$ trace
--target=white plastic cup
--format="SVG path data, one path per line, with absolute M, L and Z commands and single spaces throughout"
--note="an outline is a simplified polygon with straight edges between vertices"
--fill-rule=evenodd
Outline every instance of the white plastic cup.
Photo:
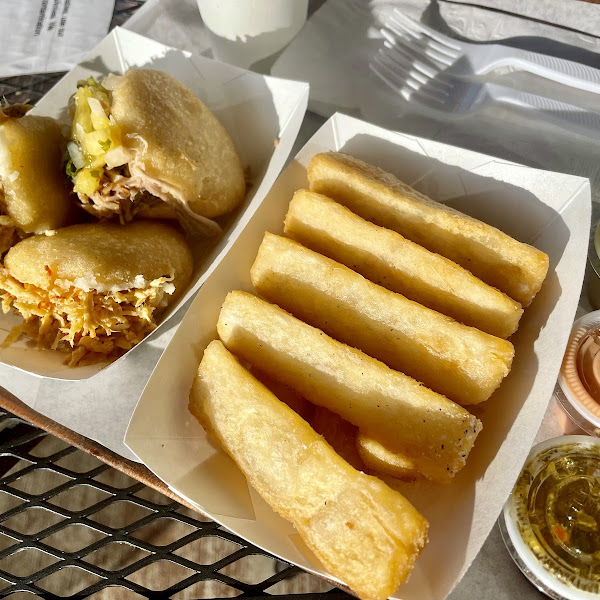
M 219 60 L 248 69 L 253 64 L 277 53 L 285 47 L 300 30 L 306 21 L 308 0 L 197 0 L 202 19 L 209 32 L 214 57 Z

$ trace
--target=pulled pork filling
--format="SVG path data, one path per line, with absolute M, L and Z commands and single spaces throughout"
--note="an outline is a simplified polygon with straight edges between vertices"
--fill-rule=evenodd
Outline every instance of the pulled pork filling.
M 68 352 L 65 362 L 71 366 L 114 360 L 135 345 L 156 328 L 155 313 L 168 304 L 166 296 L 175 292 L 170 277 L 161 277 L 150 282 L 146 287 L 100 293 L 94 290 L 86 291 L 72 285 L 59 285 L 56 280 L 48 291 L 31 284 L 24 284 L 8 274 L 6 269 L 0 267 L 0 288 L 6 292 L 1 296 L 3 313 L 7 313 L 12 307 L 22 315 L 25 322 L 12 330 L 2 344 L 3 348 L 15 342 L 22 334 L 36 341 L 39 348 L 58 349 Z
M 117 214 L 122 223 L 130 221 L 137 213 L 150 208 L 159 203 L 160 199 L 152 195 L 140 185 L 139 178 L 130 176 L 128 165 L 124 165 L 111 169 L 104 169 L 99 180 L 99 187 L 89 196 L 79 192 L 78 197 L 86 211 L 98 217 L 109 218 Z
M 0 256 L 1 256 L 20 240 L 14 223 L 11 218 L 0 214 Z

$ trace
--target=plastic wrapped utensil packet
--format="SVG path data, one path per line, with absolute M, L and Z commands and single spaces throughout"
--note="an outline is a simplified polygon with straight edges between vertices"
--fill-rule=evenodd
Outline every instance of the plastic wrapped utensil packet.
M 0 56 L 0 78 L 26 74 L 65 71 L 70 69 L 82 59 L 107 34 L 114 8 L 114 0 L 30 0 L 26 2 L 19 0 L 3 0 L 0 16 L 0 38 L 3 42 L 3 50 Z

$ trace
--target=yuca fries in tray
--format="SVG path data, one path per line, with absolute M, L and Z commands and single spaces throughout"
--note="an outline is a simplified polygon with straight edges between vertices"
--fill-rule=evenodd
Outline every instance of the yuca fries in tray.
M 325 566 L 352 583 L 352 588 L 365 598 L 383 598 L 391 594 L 408 575 L 427 539 L 427 522 L 405 498 L 376 478 L 357 471 L 345 461 L 300 417 L 280 401 L 249 373 L 219 341 L 213 341 L 206 350 L 191 395 L 190 409 L 236 461 L 250 482 L 272 507 L 294 524 L 300 534 Z
M 507 337 L 516 329 L 522 310 L 519 301 L 529 304 L 542 284 L 548 268 L 548 257 L 537 249 L 517 241 L 493 227 L 430 200 L 383 171 L 347 155 L 331 152 L 314 156 L 308 169 L 311 191 L 298 190 L 287 215 L 285 233 L 296 241 L 266 233 L 250 274 L 258 297 L 244 291 L 232 291 L 224 302 L 216 328 L 221 341 L 212 342 L 205 351 L 190 394 L 190 411 L 230 456 L 269 505 L 293 523 L 303 540 L 333 575 L 340 578 L 363 599 L 384 600 L 406 579 L 426 541 L 427 523 L 414 506 L 376 477 L 409 481 L 422 477 L 448 484 L 465 464 L 482 425 L 464 406 L 486 401 L 509 372 L 514 351 Z

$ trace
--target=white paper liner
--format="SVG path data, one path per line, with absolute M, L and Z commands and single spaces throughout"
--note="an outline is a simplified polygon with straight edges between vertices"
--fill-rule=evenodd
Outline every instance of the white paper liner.
M 189 389 L 205 346 L 214 338 L 218 312 L 227 292 L 234 289 L 251 290 L 249 271 L 265 230 L 281 235 L 288 204 L 295 189 L 307 186 L 306 165 L 316 152 L 340 149 L 387 169 L 424 193 L 483 219 L 523 241 L 532 243 L 550 255 L 550 271 L 544 286 L 523 317 L 519 330 L 512 339 L 517 351 L 512 372 L 492 398 L 475 410 L 485 425 L 466 466 L 451 486 L 441 487 L 426 482 L 401 488 L 430 521 L 430 541 L 408 583 L 402 586 L 395 597 L 407 600 L 443 599 L 462 577 L 492 528 L 535 438 L 552 392 L 577 305 L 583 277 L 590 219 L 589 182 L 578 177 L 541 171 L 412 136 L 394 133 L 337 113 L 316 133 L 282 174 L 228 254 L 198 294 L 149 381 L 132 418 L 125 440 L 130 449 L 169 486 L 229 529 L 260 547 L 317 574 L 324 571 L 289 531 L 289 525 L 249 492 L 243 476 L 235 471 L 187 410 Z M 247 497 L 252 500 L 253 518 Z
M 271 78 L 169 47 L 131 32 L 116 28 L 39 102 L 31 113 L 56 118 L 68 125 L 67 103 L 76 88 L 77 81 L 92 76 L 101 80 L 110 73 L 122 74 L 130 68 L 147 68 L 163 70 L 170 73 L 194 91 L 217 116 L 232 138 L 253 183 L 240 207 L 224 218 L 223 235 L 215 240 L 208 240 L 188 238 L 196 258 L 196 268 L 191 282 L 183 296 L 160 316 L 158 328 L 141 343 L 162 334 L 166 322 L 199 288 L 230 247 L 262 200 L 283 166 L 295 140 L 305 112 L 308 96 L 308 84 Z M 70 368 L 63 364 L 64 354 L 48 350 L 37 350 L 31 342 L 23 338 L 16 343 L 0 351 L 0 362 L 33 374 L 59 379 L 81 380 L 96 374 L 107 366 L 103 364 Z M 20 318 L 0 314 L 0 336 L 4 336 Z M 110 366 L 112 370 L 125 359 L 126 354 Z

